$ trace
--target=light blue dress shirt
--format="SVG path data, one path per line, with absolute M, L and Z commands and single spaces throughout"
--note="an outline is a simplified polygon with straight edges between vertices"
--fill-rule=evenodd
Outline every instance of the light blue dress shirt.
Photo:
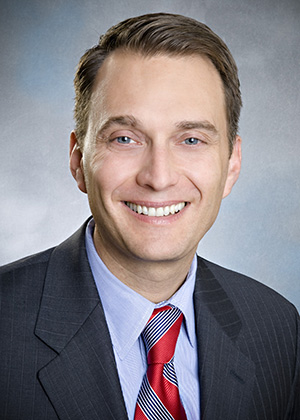
M 178 307 L 184 315 L 184 321 L 181 328 L 175 352 L 174 363 L 178 381 L 181 398 L 188 420 L 198 420 L 200 416 L 200 408 L 197 348 L 194 313 L 193 296 L 197 260 L 195 255 L 186 280 L 178 291 L 167 301 L 155 304 L 134 291 L 119 280 L 109 271 L 97 253 L 93 240 L 94 222 L 92 218 L 87 227 L 86 234 L 86 243 L 87 255 L 103 307 L 111 338 L 121 386 L 129 419 L 134 419 L 134 415 L 137 397 L 143 377 L 147 369 L 147 364 L 145 348 L 141 336 L 143 330 L 155 307 L 163 306 L 169 302 Z

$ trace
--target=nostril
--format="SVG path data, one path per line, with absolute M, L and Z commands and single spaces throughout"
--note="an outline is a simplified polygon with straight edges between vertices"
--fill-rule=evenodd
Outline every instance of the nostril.
M 155 154 L 152 151 L 151 155 L 146 158 L 143 166 L 137 175 L 137 183 L 142 186 L 150 188 L 157 191 L 166 189 L 176 184 L 178 180 L 178 174 L 176 168 L 173 166 L 169 151 L 158 149 Z

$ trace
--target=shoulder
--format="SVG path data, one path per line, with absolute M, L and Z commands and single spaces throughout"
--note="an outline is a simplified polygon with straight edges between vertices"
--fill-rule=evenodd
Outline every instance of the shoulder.
M 197 285 L 202 301 L 220 325 L 226 324 L 229 331 L 234 321 L 238 331 L 235 336 L 236 342 L 241 351 L 252 359 L 260 370 L 265 369 L 261 363 L 262 357 L 269 361 L 272 356 L 272 369 L 277 369 L 277 364 L 282 365 L 285 372 L 289 372 L 291 379 L 299 368 L 299 362 L 300 318 L 297 310 L 294 305 L 274 290 L 267 286 L 251 278 L 244 275 L 199 258 L 198 262 Z
M 30 272 L 38 270 L 41 270 L 42 267 L 47 265 L 48 262 L 54 248 L 52 248 L 45 251 L 32 255 L 26 257 L 21 259 L 2 266 L 0 268 L 0 276 L 1 280 L 13 276 L 15 279 L 16 275 L 18 277 L 19 274 L 22 275 L 26 272 Z
M 294 305 L 276 291 L 262 283 L 254 279 L 242 274 L 228 269 L 198 257 L 198 275 L 197 281 L 201 283 L 201 276 L 215 280 L 206 281 L 207 284 L 212 283 L 214 288 L 219 288 L 223 290 L 241 319 L 244 326 L 250 329 L 263 328 L 267 332 L 276 331 L 280 330 L 281 335 L 289 334 L 294 337 L 299 333 L 299 315 L 297 310 Z
M 17 346 L 17 343 L 22 342 L 22 337 L 26 334 L 30 337 L 34 329 L 37 313 L 38 313 L 43 292 L 48 263 L 52 251 L 50 249 L 44 252 L 24 258 L 15 262 L 6 265 L 0 268 L 0 302 L 1 312 L 0 333 L 3 339 L 1 345 L 6 346 L 8 337 L 11 337 L 12 331 L 20 331 L 14 337 L 14 345 Z
M 201 297 L 201 300 L 220 324 L 227 323 L 230 330 L 230 323 L 235 322 L 238 329 L 236 336 L 236 342 L 240 349 L 253 360 L 257 360 L 260 367 L 259 361 L 263 354 L 272 356 L 274 360 L 282 364 L 285 359 L 285 369 L 293 376 L 294 371 L 299 364 L 300 317 L 294 305 L 274 290 L 258 281 L 239 273 L 225 268 L 198 257 L 198 269 L 196 283 L 196 289 Z
M 89 218 L 75 233 L 60 244 L 52 248 L 46 250 L 26 257 L 0 267 L 0 277 L 1 283 L 4 281 L 13 278 L 15 282 L 19 279 L 25 280 L 33 276 L 42 277 L 45 273 L 52 256 L 55 256 L 57 264 L 63 268 L 67 260 L 73 258 L 77 258 L 77 253 L 74 257 L 74 251 L 79 250 L 84 242 L 84 237 L 86 225 L 89 220 Z M 60 258 L 56 257 L 60 256 Z
M 49 250 L 30 256 L 0 267 L 0 290 L 2 305 L 5 301 L 10 302 L 13 296 L 15 302 L 23 299 L 38 300 L 41 295 L 47 270 L 48 263 L 53 250 L 54 249 L 49 249 Z
M 84 250 L 84 241 L 86 225 L 89 221 L 89 218 L 74 234 L 57 246 L 41 252 L 0 267 L 0 292 L 1 302 L 10 301 L 12 295 L 14 298 L 18 297 L 23 301 L 27 299 L 31 301 L 35 299 L 38 301 L 43 291 L 45 279 L 50 271 L 52 276 L 56 277 L 60 274 L 63 278 L 68 267 L 73 265 L 76 271 L 80 263 L 86 268 L 85 253 L 81 251 Z
M 218 281 L 231 299 L 237 300 L 243 297 L 247 298 L 250 304 L 258 298 L 279 302 L 278 303 L 289 308 L 294 308 L 294 306 L 285 298 L 273 289 L 257 280 L 238 272 L 234 271 L 198 257 L 198 266 L 202 271 L 208 270 Z

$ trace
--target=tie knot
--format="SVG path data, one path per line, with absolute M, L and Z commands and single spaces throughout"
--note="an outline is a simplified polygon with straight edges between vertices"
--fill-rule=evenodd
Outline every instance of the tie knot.
M 182 312 L 177 308 L 171 305 L 168 305 L 163 307 L 155 309 L 152 314 L 142 334 L 147 350 L 147 358 L 148 364 L 159 363 L 168 363 L 173 358 L 178 337 L 183 317 Z

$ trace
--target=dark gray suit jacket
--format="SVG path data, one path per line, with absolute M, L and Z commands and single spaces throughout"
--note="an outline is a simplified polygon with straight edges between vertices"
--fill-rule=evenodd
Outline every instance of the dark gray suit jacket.
M 117 372 L 110 338 L 101 303 L 93 279 L 85 251 L 84 226 L 69 239 L 55 248 L 6 266 L 0 270 L 1 286 L 0 349 L 0 419 L 45 420 L 55 419 L 86 420 L 126 420 L 127 416 Z M 201 390 L 201 418 L 207 420 L 251 420 L 300 419 L 299 360 L 299 318 L 294 307 L 275 292 L 253 280 L 210 263 L 199 258 L 194 298 L 199 360 L 199 374 Z

